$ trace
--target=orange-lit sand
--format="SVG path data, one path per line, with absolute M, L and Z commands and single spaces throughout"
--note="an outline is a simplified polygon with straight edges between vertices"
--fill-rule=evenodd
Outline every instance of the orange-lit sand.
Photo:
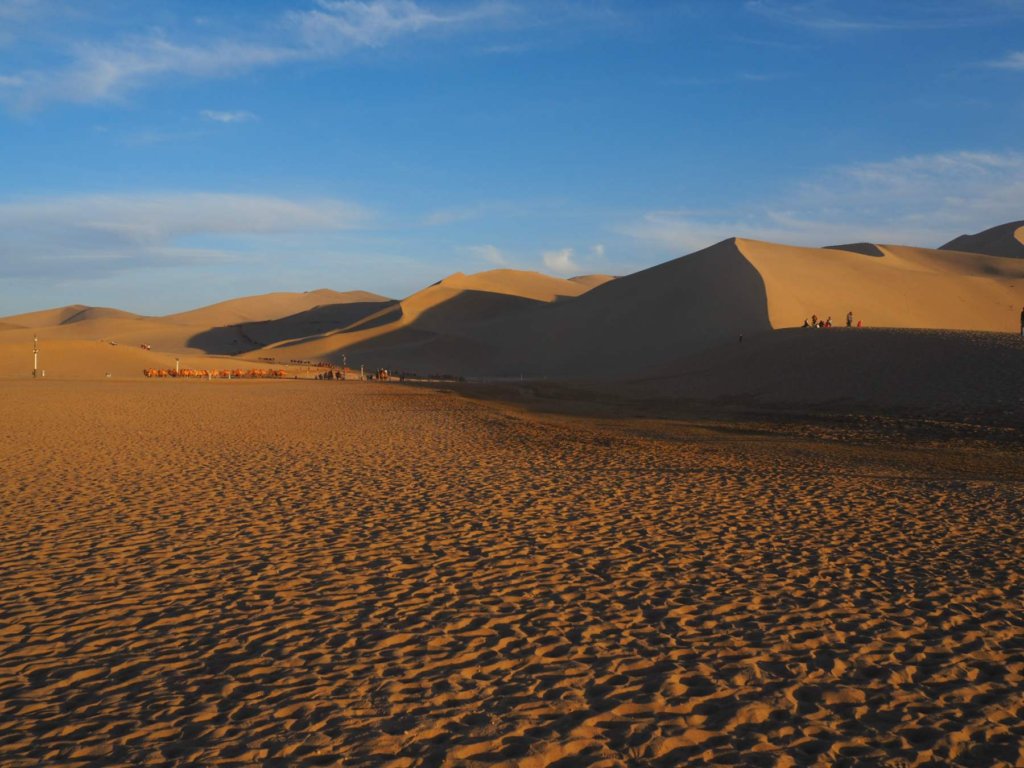
M 300 382 L 70 381 L 0 382 L 0 724 L 0 764 L 11 767 L 50 765 L 748 765 L 1020 765 L 1024 759 L 1024 482 L 1014 469 L 1020 446 L 970 442 L 943 447 L 831 429 L 573 420 L 524 414 L 439 392 L 376 384 Z

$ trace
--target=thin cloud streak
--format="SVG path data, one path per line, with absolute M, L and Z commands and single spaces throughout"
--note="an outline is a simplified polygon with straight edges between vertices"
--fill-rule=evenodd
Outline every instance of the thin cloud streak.
M 198 263 L 212 257 L 223 260 L 243 257 L 243 247 L 210 249 L 185 243 L 193 238 L 215 237 L 218 241 L 293 233 L 327 233 L 357 229 L 371 221 L 371 213 L 359 206 L 336 200 L 295 201 L 276 197 L 209 193 L 189 194 L 180 193 L 137 196 L 119 195 L 96 195 L 15 201 L 0 204 L 0 229 L 6 233 L 0 245 L 0 277 L 63 275 L 65 270 L 76 275 L 100 275 L 114 270 L 141 269 L 154 266 L 177 267 Z
M 255 121 L 257 118 L 255 114 L 247 111 L 230 111 L 202 110 L 199 115 L 205 119 L 213 122 L 226 123 L 224 124 Z
M 22 112 L 32 112 L 51 102 L 89 103 L 116 101 L 165 77 L 212 78 L 232 77 L 253 70 L 297 62 L 334 58 L 358 48 L 380 47 L 402 37 L 409 37 L 431 30 L 462 30 L 482 24 L 490 24 L 512 13 L 513 7 L 499 2 L 483 2 L 456 11 L 434 12 L 411 0 L 320 0 L 314 10 L 289 12 L 283 16 L 279 35 L 270 41 L 223 39 L 191 43 L 176 42 L 161 35 L 134 36 L 114 46 L 80 41 L 69 50 L 70 64 L 63 69 L 39 70 L 2 74 L 0 94 Z
M 1024 71 L 1024 51 L 1017 51 L 1009 54 L 1002 59 L 988 62 L 987 66 L 994 68 L 1020 71 Z
M 829 0 L 746 0 L 744 7 L 747 11 L 776 22 L 827 33 L 905 31 L 946 29 L 988 25 L 1021 16 L 1021 6 L 1002 3 L 993 3 L 999 10 L 980 14 L 976 8 L 969 14 L 964 12 L 961 4 L 938 0 L 908 4 L 904 6 L 886 5 L 885 11 L 874 15 L 851 15 L 841 5 Z M 893 7 L 903 13 L 892 13 Z
M 866 241 L 936 247 L 964 232 L 973 232 L 1024 217 L 1024 154 L 963 151 L 901 158 L 834 169 L 785 191 L 772 201 L 737 206 L 732 216 L 712 211 L 682 210 L 652 211 L 618 229 L 620 233 L 679 254 L 692 252 L 727 238 L 737 236 L 805 246 L 820 246 L 855 241 Z
M 320 10 L 289 13 L 289 18 L 300 31 L 301 36 L 308 49 L 330 55 L 355 47 L 380 47 L 394 38 L 417 33 L 436 28 L 453 28 L 501 17 L 508 13 L 510 7 L 503 3 L 489 2 L 448 13 L 431 11 L 410 0 L 319 0 Z

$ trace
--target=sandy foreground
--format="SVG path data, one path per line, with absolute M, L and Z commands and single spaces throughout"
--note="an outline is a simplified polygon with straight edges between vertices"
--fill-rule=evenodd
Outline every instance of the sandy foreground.
M 381 383 L 117 381 L 0 381 L 0 765 L 74 765 L 812 765 L 1024 765 L 1024 490 L 1019 445 L 964 438 L 945 447 L 835 428 L 761 428 L 756 425 L 589 420 L 524 413 L 435 391 Z

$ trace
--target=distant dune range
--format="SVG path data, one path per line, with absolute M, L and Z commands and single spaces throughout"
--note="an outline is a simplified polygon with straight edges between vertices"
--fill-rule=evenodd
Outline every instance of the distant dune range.
M 816 401 L 847 397 L 901 401 L 933 386 L 913 375 L 963 379 L 963 359 L 979 366 L 969 393 L 962 380 L 955 390 L 996 408 L 1013 407 L 1002 388 L 1022 381 L 1017 319 L 1024 303 L 1024 221 L 957 238 L 939 249 L 861 243 L 811 249 L 736 238 L 624 277 L 593 275 L 569 279 L 506 269 L 467 275 L 456 273 L 400 301 L 360 291 L 275 293 L 236 299 L 165 317 L 144 317 L 114 309 L 77 305 L 0 318 L 0 377 L 26 376 L 26 346 L 37 333 L 45 347 L 45 367 L 56 377 L 135 376 L 143 366 L 165 367 L 173 355 L 201 365 L 209 355 L 231 356 L 215 367 L 250 367 L 271 358 L 280 362 L 307 360 L 366 367 L 489 378 L 537 378 L 634 380 L 640 390 L 680 397 L 741 396 L 781 402 L 807 396 Z M 869 329 L 892 329 L 848 340 L 844 326 L 848 310 Z M 832 330 L 791 332 L 813 315 L 833 320 Z M 888 375 L 894 368 L 904 373 L 902 380 Z M 933 400 L 948 401 L 951 390 Z

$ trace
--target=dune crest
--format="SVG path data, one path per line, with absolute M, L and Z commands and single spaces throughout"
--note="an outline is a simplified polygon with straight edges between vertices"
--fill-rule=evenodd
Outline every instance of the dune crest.
M 941 250 L 953 250 L 977 253 L 1012 258 L 1024 258 L 1024 221 L 1016 221 L 993 227 L 978 233 L 962 235 L 941 246 Z

